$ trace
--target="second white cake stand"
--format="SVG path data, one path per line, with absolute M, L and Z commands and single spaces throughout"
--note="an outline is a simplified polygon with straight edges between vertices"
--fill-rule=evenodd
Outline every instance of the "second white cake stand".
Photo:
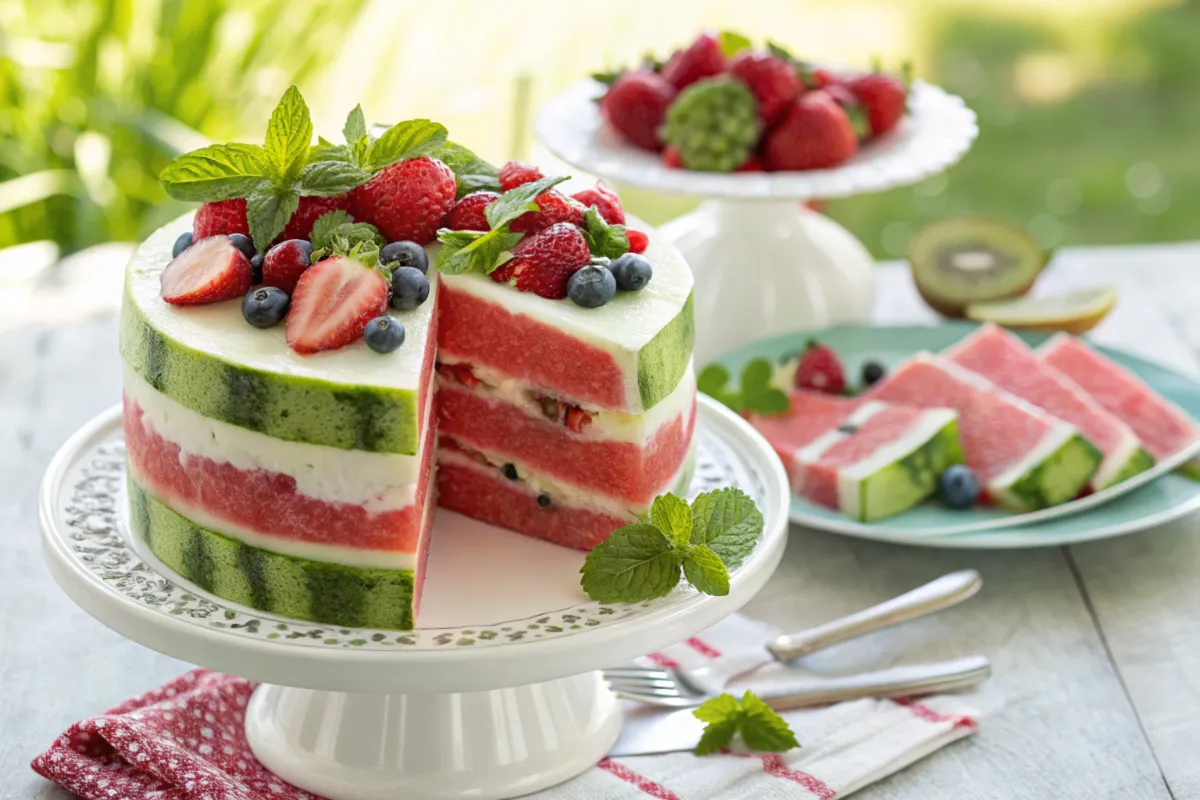
M 119 406 L 96 418 L 64 445 L 47 470 L 38 504 L 45 556 L 52 575 L 71 599 L 110 628 L 144 645 L 183 660 L 260 681 L 246 713 L 246 735 L 257 758 L 274 773 L 298 787 L 338 800 L 510 798 L 570 779 L 602 759 L 615 741 L 621 726 L 620 708 L 596 671 L 688 637 L 735 611 L 761 589 L 781 559 L 785 543 L 788 494 L 782 467 L 764 440 L 740 418 L 702 395 L 697 430 L 697 470 L 691 494 L 734 484 L 756 500 L 766 523 L 757 549 L 732 573 L 730 594 L 713 598 L 683 586 L 664 598 L 639 604 L 599 604 L 580 592 L 578 571 L 585 555 L 444 512 L 436 520 L 419 628 L 410 632 L 351 629 L 278 618 L 221 600 L 182 580 L 134 541 L 127 522 L 124 455 Z
M 841 197 L 885 190 L 919 181 L 952 165 L 965 153 L 978 133 L 975 115 L 960 98 L 919 80 L 912 83 L 908 114 L 895 131 L 867 145 L 844 165 L 834 169 L 797 172 L 715 174 L 667 168 L 656 155 L 626 144 L 601 121 L 595 99 L 603 89 L 590 79 L 573 85 L 549 101 L 538 114 L 535 135 L 554 155 L 571 165 L 611 181 L 657 191 L 708 198 L 700 207 L 657 229 L 678 246 L 696 275 L 695 312 L 698 321 L 695 352 L 699 364 L 746 342 L 790 331 L 868 322 L 874 305 L 874 262 L 865 246 L 830 218 L 800 207 L 800 201 Z

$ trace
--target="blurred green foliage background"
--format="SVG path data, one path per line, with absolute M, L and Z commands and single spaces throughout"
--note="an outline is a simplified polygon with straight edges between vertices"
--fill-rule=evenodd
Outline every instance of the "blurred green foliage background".
M 769 36 L 814 59 L 866 66 L 874 54 L 893 64 L 911 58 L 918 75 L 963 95 L 980 116 L 981 137 L 966 158 L 946 174 L 905 189 L 828 203 L 827 210 L 882 257 L 899 255 L 918 226 L 948 215 L 985 214 L 1023 225 L 1047 246 L 1200 239 L 1200 0 L 1170 3 L 1141 0 L 932 0 L 833 0 L 657 1 L 610 0 L 601 25 L 590 7 L 545 0 L 510 0 L 502 5 L 460 0 L 434 4 L 399 0 L 0 0 L 0 247 L 51 239 L 63 254 L 111 240 L 136 240 L 183 209 L 164 198 L 155 175 L 174 154 L 212 139 L 258 138 L 272 105 L 289 83 L 298 83 L 313 109 L 318 131 L 331 136 L 352 104 L 361 100 L 370 117 L 382 121 L 427 115 L 446 123 L 454 137 L 492 159 L 541 156 L 531 138 L 529 121 L 539 102 L 590 71 L 684 43 L 701 27 L 737 29 L 758 40 Z M 637 193 L 634 209 L 655 221 L 677 213 L 687 203 Z

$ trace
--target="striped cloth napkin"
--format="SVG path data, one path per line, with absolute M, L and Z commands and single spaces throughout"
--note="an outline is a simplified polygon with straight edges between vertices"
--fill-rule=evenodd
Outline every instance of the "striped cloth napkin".
M 655 798 L 662 800 L 842 797 L 897 770 L 976 729 L 975 712 L 952 697 L 933 697 L 916 704 L 866 700 L 784 714 L 803 746 L 780 756 L 729 752 L 698 758 L 688 753 L 605 760 L 574 780 L 532 796 L 541 800 L 615 800 Z M 320 800 L 278 779 L 254 759 L 243 733 L 245 709 L 255 683 L 199 668 L 101 715 L 74 724 L 31 764 L 35 771 L 86 800 L 257 800 Z M 694 663 L 729 651 L 759 645 L 778 631 L 736 615 L 696 637 L 647 658 L 662 665 Z M 755 685 L 769 679 L 775 665 L 754 674 Z

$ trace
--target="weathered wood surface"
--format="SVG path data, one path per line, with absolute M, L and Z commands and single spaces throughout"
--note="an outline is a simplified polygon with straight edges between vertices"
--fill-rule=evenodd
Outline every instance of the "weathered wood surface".
M 793 630 L 883 600 L 946 571 L 970 566 L 981 570 L 986 586 L 978 597 L 955 609 L 836 648 L 811 660 L 812 668 L 832 671 L 981 652 L 993 658 L 996 676 L 970 697 L 986 713 L 981 732 L 858 794 L 865 800 L 1024 798 L 1200 799 L 1200 540 L 1195 516 L 1150 533 L 1074 547 L 1006 552 L 923 550 L 794 530 L 783 566 L 747 612 Z M 129 642 L 95 622 L 57 589 L 42 563 L 36 525 L 36 491 L 42 472 L 56 449 L 79 425 L 120 398 L 114 324 L 111 319 L 73 326 L 0 332 L 0 565 L 0 798 L 68 798 L 30 772 L 27 762 L 73 720 L 109 707 L 184 670 L 185 665 Z M 1097 333 L 1099 339 L 1193 372 L 1200 342 L 1200 245 L 1065 251 L 1047 281 L 1062 286 L 1108 283 L 1120 286 L 1123 302 Z M 899 267 L 883 267 L 877 317 L 891 323 L 929 320 Z

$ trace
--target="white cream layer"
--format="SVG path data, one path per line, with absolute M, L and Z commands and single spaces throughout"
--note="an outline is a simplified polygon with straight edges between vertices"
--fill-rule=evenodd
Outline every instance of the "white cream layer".
M 429 414 L 433 404 L 427 403 L 421 443 L 416 456 L 343 449 L 279 439 L 201 415 L 157 391 L 127 365 L 123 365 L 124 391 L 143 412 L 142 423 L 151 431 L 180 446 L 180 461 L 186 468 L 188 457 L 200 457 L 248 471 L 260 470 L 287 475 L 295 479 L 298 492 L 322 501 L 360 505 L 371 514 L 406 508 L 413 503 L 420 478 L 422 456 L 430 428 Z

